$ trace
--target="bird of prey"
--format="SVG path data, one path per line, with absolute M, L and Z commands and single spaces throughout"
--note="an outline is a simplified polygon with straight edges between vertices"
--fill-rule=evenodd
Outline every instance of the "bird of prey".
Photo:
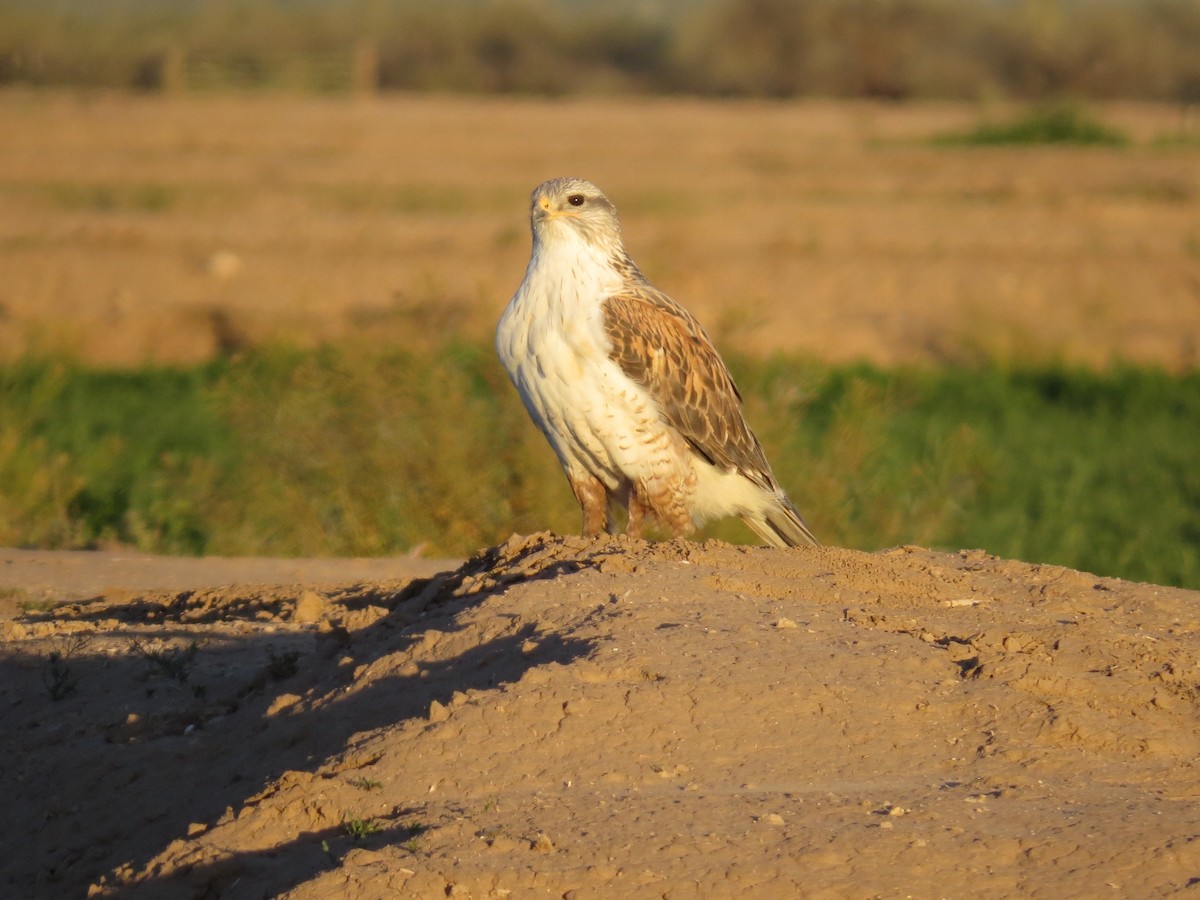
M 653 516 L 676 537 L 686 536 L 708 520 L 737 515 L 762 539 L 773 546 L 820 545 L 774 477 L 759 441 L 744 420 L 741 395 L 706 332 L 688 311 L 653 286 L 625 251 L 615 205 L 593 184 L 579 178 L 557 178 L 540 184 L 531 195 L 532 254 L 522 282 L 502 315 L 496 334 L 496 349 L 535 424 L 549 441 L 582 508 L 584 535 L 616 530 L 615 507 L 627 508 L 627 534 L 640 538 L 646 517 Z

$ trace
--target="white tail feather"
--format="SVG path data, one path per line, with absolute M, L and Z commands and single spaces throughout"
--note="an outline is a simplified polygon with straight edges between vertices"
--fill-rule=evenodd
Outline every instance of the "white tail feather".
M 786 497 L 780 497 L 779 502 L 766 509 L 758 516 L 742 515 L 743 521 L 761 538 L 774 547 L 795 547 L 807 544 L 818 547 L 822 545 Z

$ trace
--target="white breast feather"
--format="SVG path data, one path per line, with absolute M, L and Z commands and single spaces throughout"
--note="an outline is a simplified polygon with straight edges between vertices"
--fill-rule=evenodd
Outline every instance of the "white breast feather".
M 561 240 L 540 248 L 531 260 L 526 277 L 504 313 L 497 330 L 497 351 L 530 413 L 568 472 L 591 473 L 613 491 L 626 479 L 644 479 L 678 472 L 681 462 L 675 444 L 647 390 L 631 381 L 609 357 L 611 346 L 603 325 L 602 298 L 618 290 L 622 282 L 607 260 L 585 242 Z

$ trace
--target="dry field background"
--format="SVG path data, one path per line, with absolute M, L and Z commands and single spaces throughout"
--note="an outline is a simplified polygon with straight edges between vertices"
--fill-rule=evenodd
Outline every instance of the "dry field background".
M 1098 110 L 1106 122 L 1131 133 L 1131 148 L 938 148 L 928 138 L 1001 112 L 968 106 L 572 99 L 559 101 L 422 96 L 346 99 L 281 96 L 148 97 L 6 91 L 0 101 L 0 354 L 69 348 L 93 363 L 184 362 L 275 338 L 311 342 L 361 332 L 401 343 L 455 331 L 484 339 L 521 276 L 528 252 L 525 212 L 528 190 L 545 177 L 576 173 L 598 182 L 622 210 L 628 246 L 650 278 L 697 313 L 725 348 L 748 352 L 797 351 L 832 361 L 1063 360 L 1098 365 L 1121 359 L 1181 369 L 1195 366 L 1200 328 L 1200 162 L 1195 143 L 1156 144 L 1181 128 L 1178 109 L 1117 106 Z

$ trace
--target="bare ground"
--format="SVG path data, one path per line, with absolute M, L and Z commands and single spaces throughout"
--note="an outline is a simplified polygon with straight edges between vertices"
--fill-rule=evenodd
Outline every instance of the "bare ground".
M 829 548 L 791 551 L 539 535 L 513 539 L 430 578 L 429 561 L 328 561 L 290 585 L 236 583 L 271 570 L 208 559 L 146 591 L 156 560 L 95 555 L 108 587 L 93 598 L 1 621 L 6 810 L 0 830 L 0 892 L 10 896 L 289 897 L 887 896 L 998 897 L 1191 896 L 1200 884 L 1200 791 L 1197 720 L 1200 594 L 998 559 L 975 550 L 949 554 L 907 547 L 874 554 Z M 5 563 L 5 583 L 45 587 L 74 576 L 71 557 L 30 555 Z

